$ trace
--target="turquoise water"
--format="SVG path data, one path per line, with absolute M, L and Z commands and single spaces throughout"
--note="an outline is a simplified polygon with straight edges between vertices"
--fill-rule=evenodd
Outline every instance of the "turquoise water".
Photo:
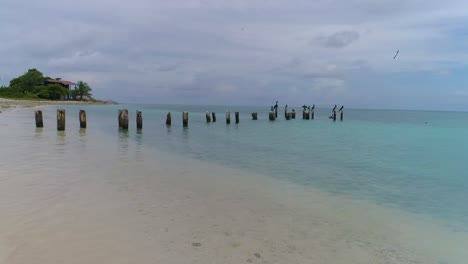
M 457 112 L 402 111 L 345 109 L 345 122 L 328 120 L 329 109 L 316 109 L 316 120 L 284 120 L 281 108 L 278 120 L 271 122 L 267 120 L 268 107 L 171 106 L 167 105 L 120 105 L 116 106 L 67 106 L 67 129 L 78 129 L 78 109 L 86 108 L 88 118 L 88 131 L 99 130 L 107 133 L 109 137 L 126 138 L 132 144 L 147 148 L 220 164 L 230 167 L 263 174 L 303 185 L 310 185 L 335 194 L 353 198 L 369 200 L 387 207 L 396 207 L 437 220 L 458 231 L 468 231 L 468 113 Z M 131 119 L 129 133 L 119 132 L 117 126 L 117 112 L 118 108 L 128 108 Z M 45 129 L 55 129 L 55 106 L 45 111 Z M 136 131 L 135 114 L 136 109 L 143 111 L 144 126 L 143 131 Z M 205 111 L 216 111 L 218 122 L 209 124 L 205 123 Z M 189 128 L 182 128 L 181 111 L 189 111 Z M 164 125 L 167 111 L 172 111 L 172 127 Z M 225 123 L 225 112 L 228 108 L 231 112 L 231 125 Z M 240 124 L 234 124 L 234 111 L 240 111 Z M 250 117 L 250 112 L 259 112 L 259 120 L 253 121 Z M 34 118 L 31 114 L 30 124 L 34 130 Z M 300 117 L 300 109 L 296 106 L 297 116 Z

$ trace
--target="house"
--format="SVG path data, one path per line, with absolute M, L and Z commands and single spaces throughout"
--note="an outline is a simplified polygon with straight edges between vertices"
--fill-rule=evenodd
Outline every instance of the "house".
M 59 84 L 65 88 L 70 92 L 73 89 L 71 88 L 76 89 L 76 83 L 69 81 L 58 79 L 47 79 L 45 82 L 46 87 L 49 84 Z M 68 94 L 61 97 L 60 99 L 62 100 L 66 100 L 71 99 L 70 96 L 69 92 Z

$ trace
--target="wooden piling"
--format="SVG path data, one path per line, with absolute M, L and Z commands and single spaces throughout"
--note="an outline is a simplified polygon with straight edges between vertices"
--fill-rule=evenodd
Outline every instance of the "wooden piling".
M 136 113 L 136 119 L 137 129 L 142 129 L 143 127 L 143 123 L 142 112 L 137 110 Z
M 306 119 L 306 112 L 304 109 L 302 112 L 302 119 Z
M 226 111 L 226 124 L 230 124 L 230 112 L 228 111 Z
M 43 126 L 43 121 L 42 112 L 43 111 L 39 110 L 35 112 L 35 119 L 36 127 L 38 128 L 42 128 Z
M 167 114 L 166 121 L 166 125 L 170 126 L 171 124 L 171 112 L 168 112 Z
M 210 113 L 212 114 L 212 122 L 216 122 L 216 113 L 214 112 Z
M 183 116 L 182 114 L 183 120 L 183 127 L 188 127 L 188 112 L 183 112 Z
M 343 121 L 344 115 L 343 111 L 341 111 L 340 116 L 340 121 Z
M 211 122 L 211 117 L 210 112 L 207 111 L 206 114 L 206 122 L 209 123 Z
M 64 131 L 65 129 L 65 109 L 57 109 L 57 130 L 60 131 Z
M 291 113 L 291 118 L 294 119 L 295 119 L 296 115 L 296 113 L 294 109 L 293 109 Z
M 291 113 L 286 113 L 286 120 L 290 120 L 291 118 Z
M 235 121 L 237 125 L 239 122 L 239 112 L 235 112 Z
M 275 112 L 274 111 L 270 111 L 269 114 L 269 119 L 270 121 L 274 121 L 275 119 Z
M 128 123 L 129 125 L 128 116 L 128 110 L 126 109 L 119 109 L 119 113 L 118 117 L 119 127 L 121 129 L 128 130 Z
M 86 113 L 85 110 L 80 110 L 79 113 L 79 118 L 80 128 L 84 128 L 83 129 L 87 127 Z
M 250 115 L 252 115 L 252 120 L 257 120 L 257 114 L 258 116 L 257 112 L 254 112 Z
M 312 109 L 311 115 L 311 119 L 314 120 L 314 114 L 315 114 L 313 110 Z
M 336 121 L 336 111 L 333 111 L 333 121 Z

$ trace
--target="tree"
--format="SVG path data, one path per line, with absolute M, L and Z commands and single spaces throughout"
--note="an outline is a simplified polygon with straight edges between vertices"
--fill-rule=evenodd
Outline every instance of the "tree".
M 73 92 L 72 90 L 72 97 L 79 100 L 82 100 L 86 98 L 91 99 L 92 97 L 91 91 L 93 90 L 91 88 L 86 82 L 80 81 L 77 84 L 76 88 Z
M 26 73 L 18 77 L 11 80 L 10 83 L 10 87 L 14 89 L 16 89 L 23 94 L 32 93 L 36 93 L 36 87 L 44 85 L 45 78 L 41 72 L 34 68 L 33 69 L 29 69 Z
M 61 96 L 67 95 L 68 91 L 68 90 L 60 85 L 58 84 L 50 84 L 46 86 L 40 86 L 36 87 L 37 95 L 40 98 L 53 100 L 57 100 L 61 99 Z

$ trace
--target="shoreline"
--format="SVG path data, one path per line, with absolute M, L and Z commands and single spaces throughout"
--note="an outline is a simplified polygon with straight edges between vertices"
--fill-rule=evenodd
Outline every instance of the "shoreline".
M 109 102 L 103 101 L 64 101 L 42 100 L 28 100 L 14 99 L 0 98 L 0 113 L 9 110 L 17 108 L 24 108 L 40 106 L 55 105 L 112 105 L 114 104 Z

